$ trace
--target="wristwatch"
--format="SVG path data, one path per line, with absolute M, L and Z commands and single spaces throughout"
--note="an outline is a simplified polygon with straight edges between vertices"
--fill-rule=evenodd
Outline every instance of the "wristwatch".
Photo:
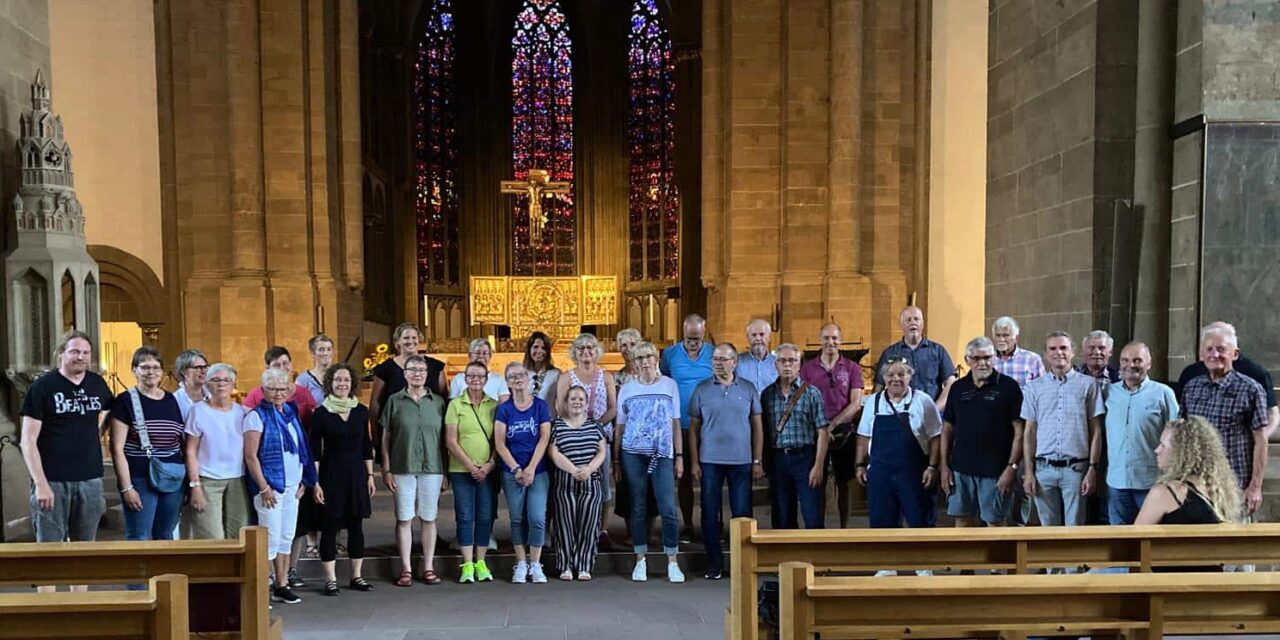
M 760 459 L 753 459 L 752 462 L 753 465 L 761 465 L 762 463 Z
M 188 483 L 189 488 L 196 488 L 201 486 L 201 482 L 197 480 L 196 481 L 192 481 Z
M 1017 471 L 1019 466 L 1019 464 L 1015 462 L 1013 463 L 1009 463 L 1007 466 L 1015 471 Z

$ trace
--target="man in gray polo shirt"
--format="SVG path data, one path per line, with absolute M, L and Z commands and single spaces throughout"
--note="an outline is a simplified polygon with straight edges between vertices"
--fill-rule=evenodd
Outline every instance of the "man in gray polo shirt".
M 721 493 L 726 480 L 729 486 L 730 510 L 733 517 L 751 517 L 751 483 L 764 477 L 761 459 L 763 440 L 760 399 L 753 385 L 735 374 L 738 356 L 736 348 L 731 343 L 722 343 L 715 348 L 712 358 L 713 377 L 698 384 L 690 399 L 690 447 L 688 451 L 693 479 L 701 482 L 703 538 L 709 560 L 705 577 L 712 580 L 721 578 L 723 567 Z
M 1084 523 L 1085 509 L 1081 496 L 1092 495 L 1098 481 L 1095 466 L 1100 458 L 1103 408 L 1101 393 L 1094 379 L 1073 369 L 1074 344 L 1069 334 L 1059 331 L 1047 335 L 1045 356 L 1049 369 L 1046 374 L 1029 382 L 1024 389 L 1022 417 L 1026 422 L 1024 438 L 1024 463 L 1030 471 L 1023 482 L 1027 495 L 1034 496 L 1041 526 L 1080 525 Z

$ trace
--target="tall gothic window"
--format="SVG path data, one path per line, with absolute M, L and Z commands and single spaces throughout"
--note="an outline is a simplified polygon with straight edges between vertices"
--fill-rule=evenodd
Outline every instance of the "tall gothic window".
M 671 57 L 671 39 L 661 20 L 656 0 L 635 0 L 632 10 L 629 57 L 630 95 L 629 141 L 630 145 L 629 208 L 629 280 L 634 281 L 676 279 L 679 268 L 679 193 L 674 181 L 675 116 L 674 67 Z
M 551 180 L 573 183 L 573 96 L 571 55 L 572 45 L 566 18 L 557 0 L 525 0 L 516 20 L 513 41 L 512 88 L 513 120 L 512 124 L 514 173 L 517 180 L 526 180 L 530 169 L 546 170 Z M 528 196 L 517 196 L 514 214 L 515 242 L 515 270 L 518 275 L 573 275 L 575 271 L 575 230 L 574 199 L 571 186 L 569 193 L 542 196 L 542 211 L 547 220 L 541 234 L 541 242 L 535 246 L 531 243 Z
M 453 67 L 455 50 L 455 35 L 450 0 L 428 0 L 426 19 L 417 50 L 414 85 L 414 145 L 415 179 L 414 206 L 417 224 L 417 257 L 419 282 L 435 284 L 455 284 L 459 282 L 458 235 L 458 197 L 456 183 L 458 173 L 457 130 L 454 109 Z

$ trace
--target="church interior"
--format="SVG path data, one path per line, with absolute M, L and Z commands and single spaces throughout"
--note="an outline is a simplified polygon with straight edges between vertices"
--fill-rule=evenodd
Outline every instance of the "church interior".
M 17 446 L 17 406 L 32 377 L 50 366 L 50 344 L 64 329 L 83 329 L 98 339 L 96 361 L 116 393 L 134 384 L 128 357 L 140 344 L 156 345 L 168 359 L 191 346 L 256 378 L 267 345 L 285 345 L 302 361 L 312 334 L 333 336 L 337 357 L 362 368 L 404 321 L 421 327 L 424 350 L 460 371 L 471 339 L 489 339 L 500 363 L 516 359 L 532 330 L 554 336 L 558 362 L 581 331 L 599 335 L 610 367 L 622 366 L 612 338 L 629 327 L 660 348 L 680 341 L 683 317 L 704 315 L 709 339 L 745 346 L 748 321 L 765 318 L 780 342 L 818 349 L 820 327 L 837 322 L 848 350 L 866 350 L 865 367 L 900 336 L 899 311 L 917 304 L 927 317 L 927 336 L 956 355 L 1000 315 L 1017 318 L 1028 350 L 1050 331 L 1108 330 L 1119 346 L 1136 339 L 1151 345 L 1154 378 L 1167 380 L 1196 359 L 1198 328 L 1216 319 L 1236 325 L 1243 351 L 1274 374 L 1280 371 L 1276 245 L 1280 240 L 1280 7 L 1259 0 L 0 0 L 0 202 L 6 207 L 5 392 L 0 399 L 0 540 L 27 539 L 28 478 Z M 42 208 L 42 192 L 64 222 L 23 222 Z M 1280 513 L 1279 490 L 1268 484 L 1264 521 Z M 35 113 L 51 124 L 24 128 Z M 43 141 L 33 157 L 22 144 Z

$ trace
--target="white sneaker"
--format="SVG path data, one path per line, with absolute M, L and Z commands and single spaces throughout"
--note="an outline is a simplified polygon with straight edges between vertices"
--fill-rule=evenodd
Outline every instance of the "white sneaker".
M 923 577 L 932 577 L 934 574 L 932 570 L 926 570 L 916 570 L 915 572 L 916 576 Z
M 531 582 L 537 584 L 543 584 L 547 583 L 547 578 L 543 570 L 543 565 L 540 563 L 532 563 L 529 567 L 528 576 Z
M 873 577 L 881 577 L 896 576 L 897 574 L 896 570 L 880 570 L 875 573 Z
M 496 543 L 496 539 L 492 535 L 487 546 L 488 550 L 497 550 L 498 548 Z
M 519 562 L 515 565 L 511 582 L 514 584 L 522 584 L 526 583 L 529 572 L 529 565 L 525 562 Z
M 642 558 L 637 561 L 632 573 L 631 579 L 636 582 L 642 582 L 647 581 L 647 564 L 645 558 Z
M 685 576 L 681 570 L 677 562 L 673 561 L 669 561 L 667 566 L 668 580 L 672 583 L 683 583 L 685 580 Z

